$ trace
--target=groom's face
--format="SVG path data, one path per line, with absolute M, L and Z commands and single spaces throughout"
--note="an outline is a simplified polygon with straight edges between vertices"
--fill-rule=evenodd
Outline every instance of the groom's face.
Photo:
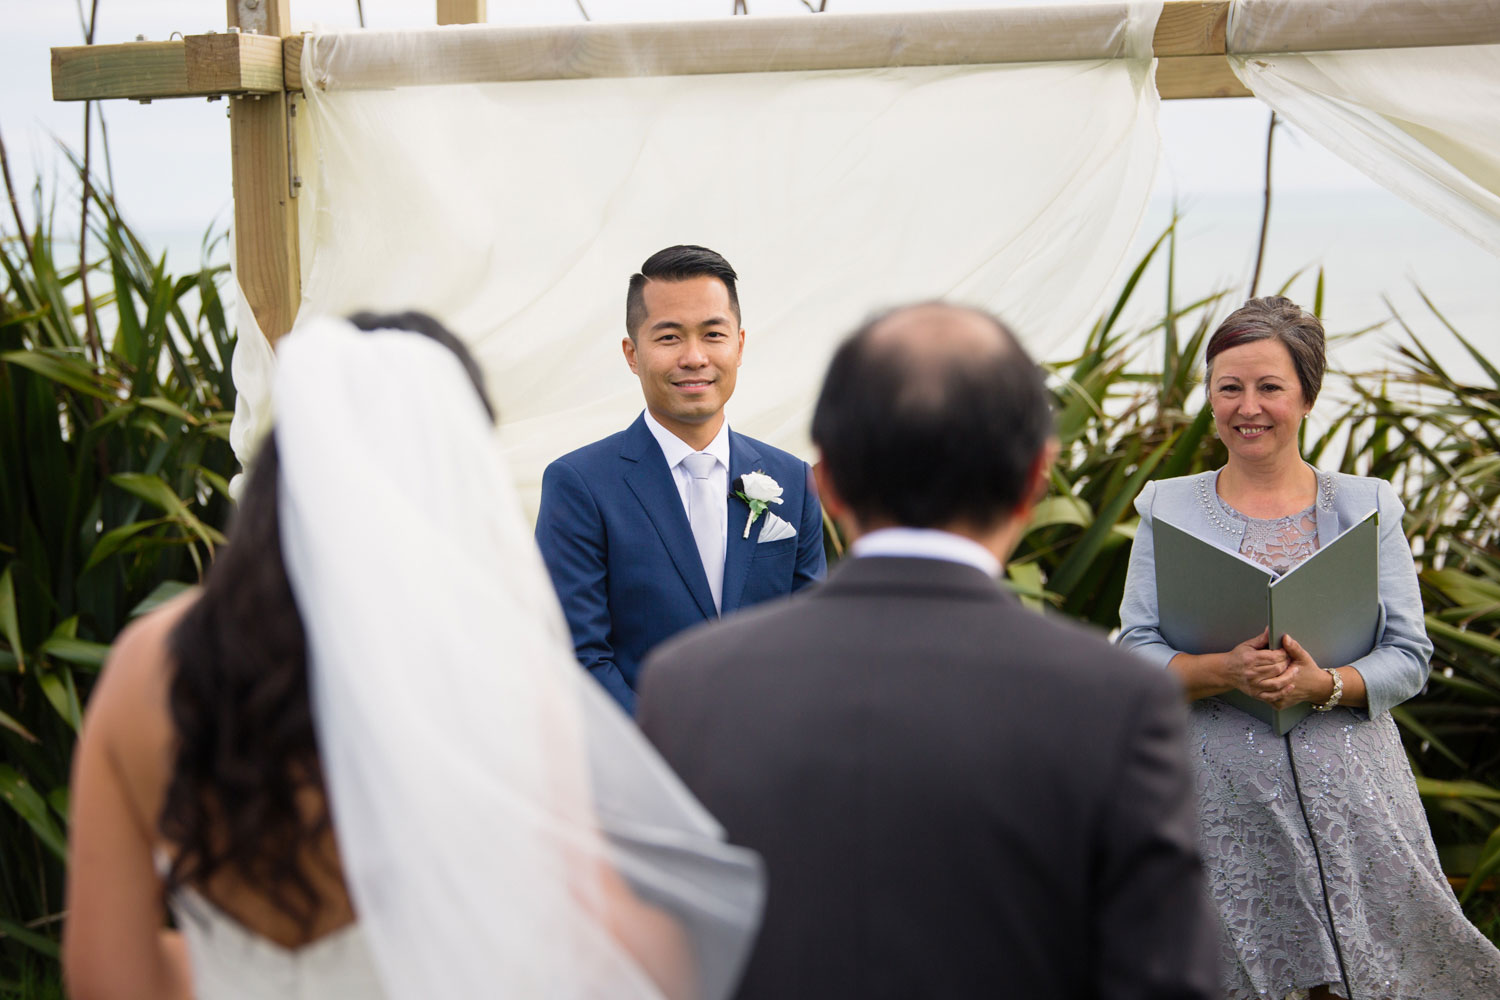
M 709 275 L 678 281 L 651 280 L 642 288 L 646 316 L 633 337 L 622 341 L 626 360 L 641 382 L 647 408 L 662 425 L 685 439 L 718 432 L 723 407 L 733 393 L 745 338 L 723 282 Z

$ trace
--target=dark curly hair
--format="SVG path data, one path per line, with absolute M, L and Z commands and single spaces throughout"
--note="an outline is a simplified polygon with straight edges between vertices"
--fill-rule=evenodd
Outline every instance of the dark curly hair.
M 306 635 L 283 559 L 278 511 L 279 453 L 274 433 L 264 444 L 248 477 L 226 545 L 216 558 L 199 597 L 176 624 L 168 640 L 174 671 L 169 692 L 169 710 L 175 733 L 173 768 L 158 823 L 161 834 L 179 848 L 165 879 L 166 892 L 188 885 L 204 885 L 217 871 L 234 870 L 309 934 L 323 906 L 308 858 L 330 827 L 309 696 Z M 477 366 L 462 343 L 432 318 L 416 312 L 381 316 L 363 312 L 349 319 L 362 330 L 401 329 L 430 337 L 458 354 L 493 420 L 493 412 Z M 308 801 L 322 803 L 310 815 Z

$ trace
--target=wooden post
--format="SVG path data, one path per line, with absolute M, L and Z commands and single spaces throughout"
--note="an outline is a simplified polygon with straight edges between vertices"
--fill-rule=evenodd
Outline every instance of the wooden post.
M 299 240 L 297 207 L 292 187 L 288 111 L 290 96 L 282 90 L 272 94 L 231 97 L 231 135 L 237 277 L 240 289 L 264 334 L 272 343 L 292 328 L 301 298 Z M 227 0 L 229 25 L 240 30 L 278 38 L 289 30 L 289 0 Z
M 466 24 L 478 24 L 485 23 L 487 19 L 487 0 L 436 0 L 437 25 Z

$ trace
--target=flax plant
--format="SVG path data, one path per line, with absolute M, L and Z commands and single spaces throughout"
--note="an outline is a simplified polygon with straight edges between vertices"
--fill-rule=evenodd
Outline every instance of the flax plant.
M 1447 871 L 1464 875 L 1460 896 L 1474 909 L 1488 914 L 1491 934 L 1500 929 L 1500 903 L 1492 886 L 1500 867 L 1500 370 L 1427 300 L 1428 318 L 1472 360 L 1480 378 L 1471 382 L 1453 376 L 1401 315 L 1393 318 L 1404 335 L 1396 370 L 1350 380 L 1356 396 L 1333 431 L 1345 440 L 1339 467 L 1392 479 L 1407 506 L 1405 527 L 1413 548 L 1425 604 L 1427 630 L 1436 647 L 1428 691 L 1392 712 L 1400 723 Z
M 216 285 L 222 266 L 177 278 L 136 239 L 96 180 L 83 190 L 92 204 L 84 250 L 59 237 L 54 206 L 33 190 L 34 229 L 22 232 L 19 210 L 0 229 L 0 454 L 0 839 L 0 994 L 24 995 L 41 983 L 54 983 L 62 906 L 70 763 L 83 703 L 112 641 L 134 613 L 200 577 L 229 513 L 226 480 L 237 467 L 226 437 L 235 395 L 227 367 L 233 344 Z M 104 335 L 91 336 L 95 319 Z

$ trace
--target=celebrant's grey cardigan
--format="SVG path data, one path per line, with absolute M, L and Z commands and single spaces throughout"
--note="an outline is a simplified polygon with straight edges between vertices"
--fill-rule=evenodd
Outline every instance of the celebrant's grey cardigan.
M 1425 631 L 1422 604 L 1412 556 L 1401 526 L 1404 508 L 1390 484 L 1383 480 L 1319 471 L 1316 516 L 1319 541 L 1325 545 L 1374 509 L 1378 509 L 1381 620 L 1376 648 L 1352 664 L 1366 682 L 1369 715 L 1376 716 L 1414 696 L 1427 681 L 1433 647 Z M 1239 551 L 1247 525 L 1225 514 L 1216 494 L 1217 470 L 1196 475 L 1148 483 L 1134 504 L 1142 517 L 1135 537 L 1122 602 L 1120 643 L 1163 669 L 1179 651 L 1168 645 L 1159 631 L 1152 522 L 1156 516 L 1228 551 Z M 1248 637 L 1227 637 L 1227 647 Z M 1325 668 L 1347 664 L 1318 664 Z

